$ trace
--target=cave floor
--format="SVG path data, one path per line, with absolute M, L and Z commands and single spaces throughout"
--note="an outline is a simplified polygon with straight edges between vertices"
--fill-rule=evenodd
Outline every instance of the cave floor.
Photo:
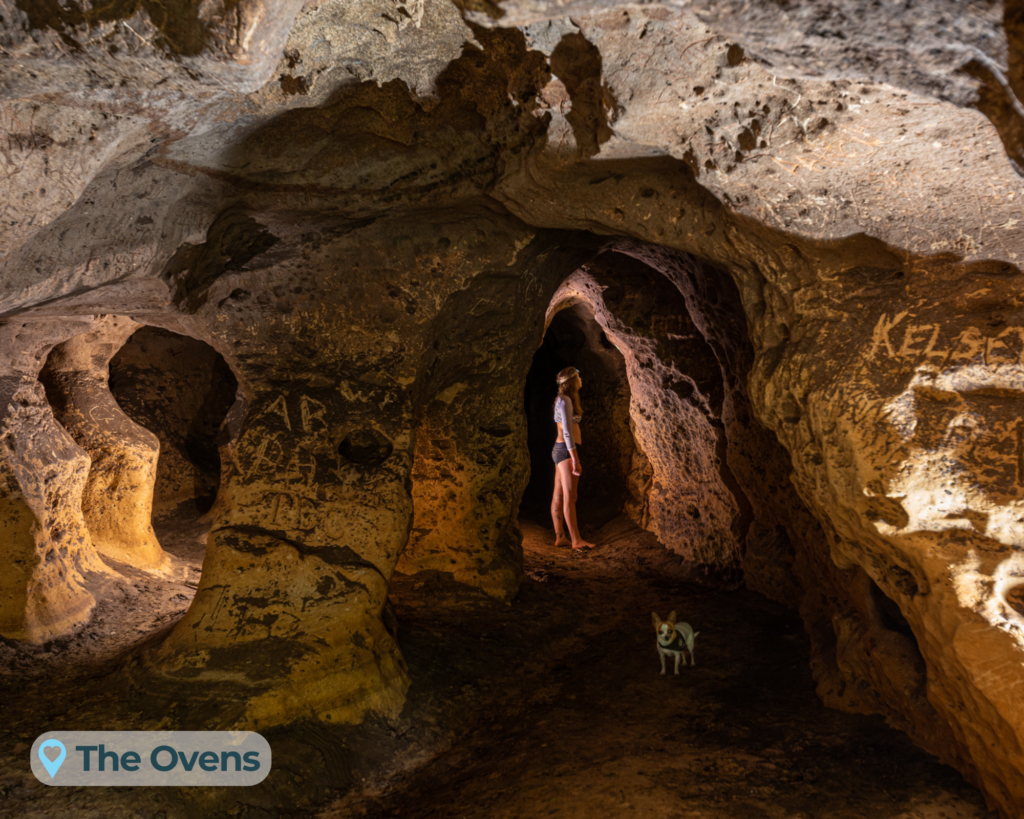
M 991 818 L 978 791 L 876 718 L 829 711 L 816 699 L 808 666 L 808 644 L 796 613 L 746 590 L 712 590 L 686 581 L 689 571 L 650 536 L 620 518 L 594 533 L 601 546 L 583 555 L 548 545 L 550 532 L 524 521 L 527 579 L 510 607 L 432 574 L 394 577 L 391 596 L 399 622 L 398 638 L 413 678 L 404 712 L 392 721 L 371 717 L 359 726 L 331 726 L 310 722 L 264 731 L 274 749 L 274 768 L 265 783 L 248 789 L 46 788 L 27 771 L 26 753 L 36 735 L 59 726 L 104 729 L 152 728 L 170 707 L 151 690 L 118 687 L 113 670 L 126 651 L 164 631 L 185 612 L 198 571 L 205 527 L 185 512 L 156 522 L 161 543 L 180 560 L 181 576 L 166 583 L 132 579 L 114 586 L 88 626 L 77 637 L 29 653 L 0 644 L 0 817 L 152 817 L 158 819 L 201 816 L 441 819 L 445 817 L 642 817 L 902 819 Z M 697 665 L 660 677 L 650 612 L 665 616 L 673 608 L 698 631 Z M 181 727 L 200 729 L 207 718 L 195 708 L 182 716 Z
M 549 545 L 550 531 L 524 521 L 527 579 L 512 607 L 478 601 L 439 605 L 444 592 L 414 578 L 397 578 L 392 597 L 400 623 L 400 641 L 414 679 L 401 728 L 409 744 L 404 755 L 323 813 L 322 817 L 468 818 L 580 817 L 721 818 L 952 819 L 991 817 L 979 792 L 879 719 L 825 709 L 816 697 L 809 669 L 808 645 L 798 614 L 749 591 L 714 591 L 685 581 L 686 572 L 650 535 L 619 518 L 597 533 L 601 546 L 585 555 Z M 697 631 L 696 665 L 661 677 L 650 611 L 665 617 L 672 608 Z M 442 730 L 445 720 L 463 732 L 457 738 Z

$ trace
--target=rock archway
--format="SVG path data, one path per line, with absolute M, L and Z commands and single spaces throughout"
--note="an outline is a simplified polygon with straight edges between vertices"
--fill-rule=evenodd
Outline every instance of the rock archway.
M 6 428 L 14 483 L 8 483 L 7 504 L 29 501 L 25 509 L 7 519 L 21 522 L 23 534 L 3 556 L 10 593 L 5 595 L 4 636 L 39 644 L 65 636 L 84 624 L 102 594 L 123 594 L 119 584 L 147 575 L 161 582 L 191 581 L 189 567 L 161 548 L 152 524 L 161 450 L 159 437 L 125 413 L 110 389 L 109 366 L 133 334 L 145 333 L 143 326 L 124 315 L 39 318 L 31 324 L 6 325 L 12 332 L 12 346 L 20 349 L 21 385 L 14 391 Z M 183 419 L 195 422 L 197 414 L 184 404 L 165 361 L 148 361 L 162 372 L 166 406 L 174 406 Z M 140 420 L 165 434 L 172 425 L 159 407 L 151 404 Z M 192 356 L 186 375 L 201 392 L 204 360 Z M 213 418 L 226 412 L 223 395 L 200 421 L 209 427 Z M 122 372 L 126 394 L 140 385 L 134 375 Z M 217 444 L 208 430 L 206 445 L 216 460 Z M 173 473 L 177 465 L 172 457 L 162 470 Z M 227 371 L 231 383 L 217 386 L 228 388 L 234 401 L 234 380 Z M 135 633 L 135 623 L 123 623 L 122 632 Z M 222 372 L 211 375 L 215 383 L 224 378 Z M 202 553 L 192 568 L 198 573 Z
M 243 401 L 233 373 L 220 354 L 203 342 L 156 327 L 140 327 L 131 336 L 110 362 L 110 389 L 117 402 L 136 423 L 154 433 L 160 440 L 160 456 L 154 493 L 154 508 L 158 514 L 170 511 L 184 503 L 191 503 L 200 513 L 209 511 L 219 487 L 222 472 L 230 467 L 230 457 L 222 459 L 218 451 L 234 437 L 229 429 L 223 428 L 229 413 L 233 416 L 240 414 L 241 406 L 233 409 L 236 400 Z

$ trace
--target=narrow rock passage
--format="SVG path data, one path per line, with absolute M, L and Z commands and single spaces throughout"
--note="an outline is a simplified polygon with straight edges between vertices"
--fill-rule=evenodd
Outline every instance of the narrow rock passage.
M 829 711 L 817 700 L 808 666 L 807 643 L 797 614 L 746 590 L 714 591 L 686 582 L 686 569 L 647 535 L 619 518 L 599 532 L 600 549 L 581 555 L 547 545 L 549 532 L 524 523 L 527 580 L 511 608 L 476 597 L 460 599 L 439 583 L 398 576 L 392 594 L 400 624 L 399 639 L 415 680 L 400 725 L 392 727 L 399 752 L 363 782 L 363 787 L 321 814 L 326 817 L 588 817 L 839 817 L 853 819 L 957 819 L 989 816 L 981 795 L 954 771 L 925 754 L 880 719 Z M 661 677 L 650 616 L 652 609 L 664 617 L 673 608 L 698 631 L 695 666 Z

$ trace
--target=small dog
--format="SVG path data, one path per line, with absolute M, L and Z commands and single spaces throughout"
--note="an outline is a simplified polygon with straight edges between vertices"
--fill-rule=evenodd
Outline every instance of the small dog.
M 672 610 L 666 621 L 662 621 L 656 613 L 652 612 L 652 619 L 657 635 L 657 647 L 661 662 L 661 675 L 666 674 L 666 655 L 675 655 L 675 675 L 679 674 L 680 659 L 684 654 L 684 650 L 689 652 L 691 666 L 695 666 L 694 649 L 695 638 L 700 632 L 694 632 L 688 623 L 676 623 L 676 612 Z

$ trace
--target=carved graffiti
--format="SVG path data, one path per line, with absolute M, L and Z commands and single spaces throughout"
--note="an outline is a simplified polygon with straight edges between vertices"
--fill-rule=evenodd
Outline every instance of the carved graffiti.
M 287 429 L 291 432 L 292 428 L 287 405 L 286 397 L 282 394 L 270 404 L 264 411 L 260 413 L 260 416 L 272 415 L 276 415 L 282 418 Z
M 316 459 L 312 451 L 317 443 L 316 438 L 329 431 L 326 405 L 308 395 L 299 395 L 297 400 L 290 401 L 288 396 L 283 394 L 278 396 L 255 416 L 259 419 L 272 420 L 273 426 L 279 429 L 279 422 L 289 432 L 298 434 L 297 440 L 285 435 L 287 447 L 272 434 L 260 433 L 265 436 L 240 458 L 244 462 L 243 477 L 247 480 L 260 475 L 272 475 L 288 484 L 298 483 L 307 488 L 315 486 Z M 293 419 L 299 423 L 293 427 Z
M 329 427 L 324 417 L 326 414 L 327 409 L 324 404 L 308 396 L 303 395 L 300 400 L 300 416 L 303 429 L 307 434 L 313 434 L 318 431 L 327 431 Z
M 952 336 L 939 324 L 916 324 L 905 320 L 910 315 L 908 311 L 903 311 L 891 317 L 884 312 L 876 323 L 867 357 L 868 362 L 883 357 L 891 359 L 911 359 L 945 364 L 952 361 L 971 361 L 976 360 L 987 365 L 1012 364 L 1024 364 L 1024 327 L 1008 326 L 995 335 L 986 335 L 976 327 L 969 327 Z
M 279 441 L 271 439 L 264 439 L 257 444 L 250 457 L 242 458 L 250 462 L 244 470 L 244 478 L 247 480 L 257 474 L 266 472 L 275 473 L 284 456 L 284 450 Z

